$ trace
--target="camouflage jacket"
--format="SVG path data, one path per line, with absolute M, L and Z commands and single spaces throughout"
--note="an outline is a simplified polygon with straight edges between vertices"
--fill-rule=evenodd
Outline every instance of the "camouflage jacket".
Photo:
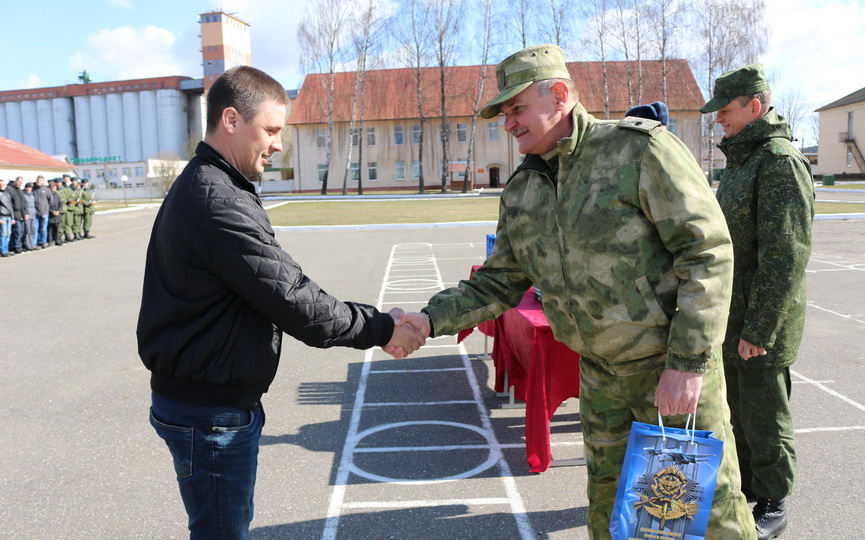
M 471 280 L 435 295 L 424 309 L 431 319 L 435 335 L 450 334 L 498 316 L 517 303 L 532 283 L 542 290 L 544 312 L 557 339 L 576 351 L 594 359 L 619 376 L 664 367 L 702 373 L 710 356 L 719 350 L 726 324 L 732 274 L 732 249 L 722 213 L 689 149 L 675 136 L 654 121 L 631 118 L 619 122 L 595 120 L 579 103 L 573 112 L 574 132 L 558 143 L 558 158 L 551 169 L 542 157 L 529 154 L 510 178 L 502 194 L 495 246 L 489 258 Z
M 718 146 L 727 157 L 727 167 L 721 179 L 717 197 L 727 221 L 734 247 L 734 270 L 733 289 L 728 328 L 723 347 L 725 361 L 737 365 L 757 366 L 761 365 L 788 366 L 795 360 L 803 332 L 806 305 L 805 272 L 811 249 L 811 227 L 814 214 L 814 188 L 809 162 L 792 144 L 792 134 L 788 123 L 772 109 L 763 118 L 730 139 L 724 138 Z M 738 354 L 739 338 L 767 349 L 768 355 L 744 361 Z
M 81 195 L 81 207 L 83 208 L 83 212 L 86 214 L 94 213 L 96 209 L 92 207 L 95 206 L 95 202 L 93 201 L 94 195 L 94 191 L 90 189 L 86 189 L 82 188 Z

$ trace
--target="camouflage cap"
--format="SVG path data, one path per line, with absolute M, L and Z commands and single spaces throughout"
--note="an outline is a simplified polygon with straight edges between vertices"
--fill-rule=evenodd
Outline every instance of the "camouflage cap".
M 760 93 L 769 89 L 769 84 L 763 73 L 763 64 L 753 64 L 725 73 L 716 79 L 712 99 L 699 109 L 703 113 L 715 112 L 725 106 L 738 97 Z
M 502 104 L 511 99 L 530 86 L 533 82 L 548 79 L 571 79 L 570 75 L 565 64 L 564 54 L 561 48 L 553 44 L 546 44 L 526 48 L 508 57 L 497 65 L 496 72 L 499 94 L 484 107 L 479 114 L 486 119 L 492 118 L 500 113 Z

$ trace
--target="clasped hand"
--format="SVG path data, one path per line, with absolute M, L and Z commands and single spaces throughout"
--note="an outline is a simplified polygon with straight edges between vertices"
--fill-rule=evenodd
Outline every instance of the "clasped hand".
M 428 316 L 423 313 L 412 313 L 406 314 L 401 308 L 394 308 L 388 312 L 394 321 L 394 333 L 390 340 L 383 350 L 397 359 L 405 358 L 425 344 L 426 339 L 430 334 L 430 325 Z

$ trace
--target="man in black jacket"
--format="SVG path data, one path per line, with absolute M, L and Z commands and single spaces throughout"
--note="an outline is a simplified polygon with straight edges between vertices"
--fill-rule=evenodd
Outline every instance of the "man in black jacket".
M 23 178 L 19 176 L 14 181 L 10 182 L 7 188 L 11 196 L 13 211 L 12 219 L 11 238 L 9 249 L 17 254 L 24 252 L 24 235 L 26 226 L 25 222 L 31 217 L 26 212 L 23 191 Z
M 339 301 L 319 288 L 280 246 L 250 179 L 260 176 L 272 153 L 281 150 L 280 133 L 285 123 L 287 96 L 280 83 L 255 68 L 240 66 L 226 71 L 215 82 L 207 95 L 207 131 L 193 158 L 175 182 L 157 214 L 147 253 L 142 300 L 137 330 L 139 354 L 151 373 L 152 398 L 150 422 L 171 451 L 192 538 L 246 538 L 253 515 L 253 498 L 259 441 L 264 418 L 260 399 L 276 375 L 283 331 L 313 347 L 345 346 L 363 349 L 375 346 L 395 348 L 395 356 L 402 357 L 421 347 L 425 339 L 410 325 L 395 321 L 402 312 L 381 313 L 370 305 Z

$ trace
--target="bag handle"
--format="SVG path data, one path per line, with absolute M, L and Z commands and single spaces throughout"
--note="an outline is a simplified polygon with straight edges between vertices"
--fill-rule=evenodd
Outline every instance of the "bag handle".
M 695 413 L 687 415 L 685 427 L 685 430 L 687 433 L 689 424 L 691 425 L 691 443 L 694 443 L 695 432 L 696 428 L 696 411 Z M 663 423 L 662 416 L 658 410 L 658 422 L 661 429 L 662 436 L 662 440 L 666 440 L 665 428 Z

